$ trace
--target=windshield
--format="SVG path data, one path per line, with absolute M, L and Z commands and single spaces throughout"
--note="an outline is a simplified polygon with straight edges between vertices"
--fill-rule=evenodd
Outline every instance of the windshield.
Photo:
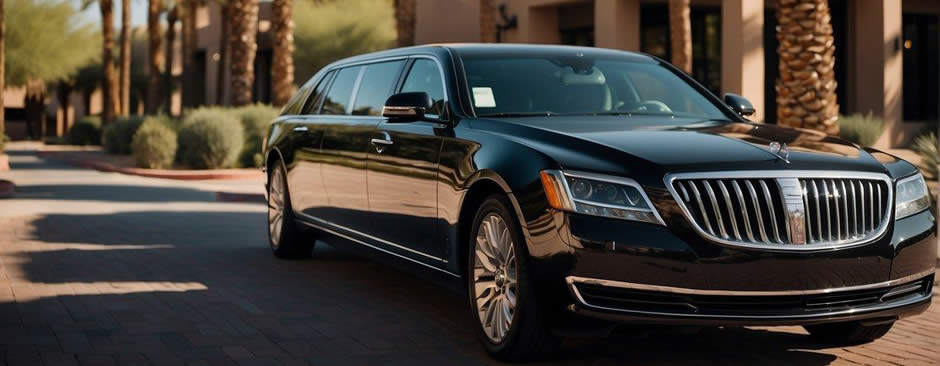
M 654 115 L 721 120 L 727 120 L 728 116 L 698 91 L 670 70 L 657 64 L 586 57 L 493 57 L 478 57 L 464 58 L 464 68 L 471 90 L 472 103 L 478 116 L 502 116 L 506 117 L 538 115 Z

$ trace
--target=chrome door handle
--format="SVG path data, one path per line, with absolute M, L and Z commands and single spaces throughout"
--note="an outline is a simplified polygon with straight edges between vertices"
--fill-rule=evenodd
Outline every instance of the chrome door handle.
M 308 127 L 306 126 L 296 126 L 298 127 L 294 127 L 293 130 L 295 132 L 304 132 L 308 131 Z
M 391 136 L 388 132 L 382 131 L 382 133 L 384 138 L 375 138 L 371 139 L 371 142 L 375 147 L 377 153 L 382 153 L 386 146 L 392 145 L 395 143 L 391 140 Z

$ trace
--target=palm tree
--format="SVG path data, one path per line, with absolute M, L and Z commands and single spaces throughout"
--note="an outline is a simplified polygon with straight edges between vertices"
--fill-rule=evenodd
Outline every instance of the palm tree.
M 252 103 L 252 90 L 254 83 L 254 64 L 257 47 L 256 41 L 258 16 L 258 0 L 231 0 L 230 4 L 231 8 L 231 30 L 229 47 L 231 52 L 232 104 L 236 106 L 246 105 Z
M 294 73 L 293 54 L 294 50 L 293 31 L 294 27 L 293 18 L 293 7 L 292 0 L 273 0 L 272 7 L 273 55 L 272 82 L 272 104 L 278 106 L 286 104 L 294 92 Z
M 410 46 L 415 44 L 415 18 L 416 0 L 394 0 L 394 9 L 398 39 L 397 37 L 399 47 L 403 47 Z
M 669 18 L 670 26 L 672 63 L 687 73 L 692 73 L 692 49 L 691 32 L 690 9 L 690 0 L 669 0 Z
M 167 13 L 167 17 L 166 46 L 166 50 L 164 54 L 165 62 L 165 81 L 167 86 L 164 97 L 167 116 L 173 114 L 173 109 L 172 96 L 177 87 L 173 74 L 175 53 L 174 46 L 176 39 L 176 25 L 179 13 L 178 9 L 178 5 L 174 5 Z
M 130 85 L 131 43 L 130 4 L 130 0 L 122 0 L 120 40 L 120 68 L 119 77 L 120 115 L 127 116 L 130 112 Z
M 146 114 L 155 114 L 160 103 L 162 80 L 163 53 L 162 44 L 162 38 L 160 22 L 160 16 L 163 10 L 163 5 L 162 0 L 149 0 L 148 7 L 148 35 L 149 79 L 145 107 Z
M 182 77 L 182 100 L 183 106 L 193 106 L 198 103 L 195 99 L 197 91 L 195 80 L 202 75 L 196 75 L 195 54 L 197 43 L 196 20 L 196 12 L 198 8 L 198 0 L 178 0 L 182 6 L 181 10 L 182 30 Z
M 778 106 L 777 113 L 778 122 L 784 125 L 814 129 L 833 135 L 838 135 L 839 127 L 837 122 L 839 107 L 837 101 L 835 76 L 834 71 L 835 59 L 834 55 L 835 49 L 830 11 L 827 0 L 777 0 L 777 16 L 778 22 L 777 33 L 780 77 L 776 80 L 777 102 Z
M 105 125 L 112 121 L 117 110 L 116 97 L 117 87 L 113 56 L 114 41 L 113 18 L 113 0 L 97 0 L 101 14 L 101 20 L 102 30 L 101 34 L 102 42 L 102 58 L 101 60 L 103 68 L 102 93 L 102 124 Z M 96 0 L 83 0 L 82 4 L 82 8 L 86 8 L 96 1 Z
M 216 90 L 216 104 L 221 105 L 225 105 L 225 94 L 226 86 L 225 71 L 228 69 L 230 57 L 228 47 L 231 26 L 230 17 L 230 8 L 228 0 L 217 0 L 220 6 L 221 18 L 221 34 L 219 43 L 219 58 L 217 67 Z

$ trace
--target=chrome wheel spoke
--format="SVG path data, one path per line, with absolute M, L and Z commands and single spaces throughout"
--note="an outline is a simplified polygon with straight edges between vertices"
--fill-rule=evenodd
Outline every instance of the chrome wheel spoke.
M 475 297 L 474 301 L 484 332 L 493 342 L 500 342 L 505 338 L 511 328 L 517 302 L 517 260 L 511 232 L 506 222 L 498 214 L 490 214 L 482 219 L 477 229 L 473 262 L 473 291 Z

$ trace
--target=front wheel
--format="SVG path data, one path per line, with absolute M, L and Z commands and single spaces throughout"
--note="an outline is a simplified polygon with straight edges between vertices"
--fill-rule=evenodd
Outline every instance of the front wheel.
M 871 342 L 882 337 L 887 334 L 894 324 L 893 320 L 892 322 L 872 325 L 864 325 L 859 322 L 851 322 L 811 325 L 803 327 L 815 338 L 828 344 L 847 345 L 857 345 Z
M 558 346 L 558 339 L 550 334 L 535 302 L 534 287 L 527 271 L 527 253 L 520 228 L 506 198 L 500 195 L 493 195 L 484 200 L 476 213 L 471 233 L 468 258 L 468 282 L 470 306 L 474 317 L 478 319 L 476 330 L 481 342 L 493 357 L 509 361 L 531 360 L 551 353 Z
M 296 227 L 293 211 L 291 207 L 288 187 L 286 181 L 286 175 L 282 166 L 276 164 L 269 178 L 268 191 L 268 223 L 269 245 L 274 255 L 280 258 L 299 258 L 308 257 L 311 253 L 313 242 Z

